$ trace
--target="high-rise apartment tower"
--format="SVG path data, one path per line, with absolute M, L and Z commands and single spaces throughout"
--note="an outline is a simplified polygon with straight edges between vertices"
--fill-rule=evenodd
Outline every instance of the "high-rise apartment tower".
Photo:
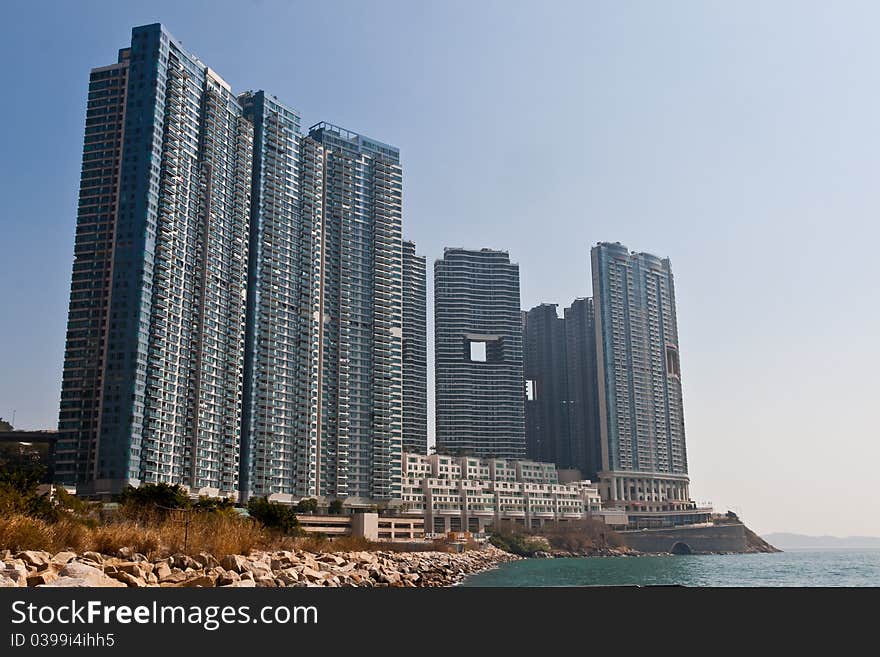
M 519 277 L 518 264 L 511 263 L 507 252 L 487 249 L 477 250 L 445 248 L 443 259 L 435 261 L 435 337 L 436 449 L 458 454 L 484 457 L 525 458 L 524 389 Z
M 129 484 L 167 482 L 212 495 L 248 496 L 393 498 L 400 494 L 403 417 L 404 261 L 401 228 L 402 175 L 397 148 L 323 122 L 302 134 L 299 114 L 262 90 L 235 95 L 219 75 L 181 47 L 162 25 L 134 27 L 131 46 L 120 51 L 117 63 L 91 71 L 57 448 L 57 478 L 86 494 L 108 496 Z
M 556 304 L 540 304 L 524 314 L 524 370 L 526 382 L 526 400 L 525 407 L 527 450 L 529 458 L 554 463 L 561 469 L 577 469 L 583 477 L 594 479 L 599 468 L 599 423 L 592 299 L 580 298 L 564 311 L 564 317 L 559 317 Z
M 403 244 L 403 446 L 404 452 L 427 454 L 427 359 L 426 258 L 416 254 L 416 244 L 406 240 Z
M 243 363 L 249 235 L 253 129 L 227 83 L 195 57 L 184 51 L 160 24 L 134 28 L 130 48 L 121 50 L 118 64 L 91 71 L 60 415 L 56 476 L 88 493 L 112 493 L 129 483 L 168 481 L 219 494 L 234 494 L 238 487 Z
M 592 272 L 595 307 L 600 408 L 602 471 L 600 475 L 600 491 L 610 504 L 630 505 L 654 502 L 683 502 L 688 500 L 688 480 L 674 283 L 669 260 L 644 253 L 631 253 L 621 243 L 602 243 L 592 249 Z

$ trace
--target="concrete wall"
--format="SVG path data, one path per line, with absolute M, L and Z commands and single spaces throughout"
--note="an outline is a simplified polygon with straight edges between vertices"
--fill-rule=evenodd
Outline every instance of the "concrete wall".
M 702 527 L 684 527 L 618 532 L 628 547 L 647 553 L 670 553 L 677 542 L 687 546 L 692 553 L 727 552 L 746 552 L 746 538 L 743 524 L 727 524 Z
M 351 518 L 352 535 L 366 538 L 371 541 L 376 541 L 378 538 L 378 514 L 372 513 L 356 513 Z

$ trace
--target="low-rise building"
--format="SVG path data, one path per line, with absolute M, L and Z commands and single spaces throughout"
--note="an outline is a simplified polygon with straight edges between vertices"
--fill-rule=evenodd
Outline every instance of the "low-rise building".
M 346 515 L 301 514 L 297 516 L 300 528 L 307 533 L 327 535 L 328 539 L 343 536 L 362 537 L 372 541 L 389 542 L 411 542 L 424 540 L 425 534 L 423 517 L 408 517 L 382 516 L 376 513 L 365 512 Z
M 539 527 L 548 522 L 580 520 L 601 512 L 601 500 L 597 487 L 587 480 L 560 484 L 555 464 L 513 459 L 485 459 L 434 454 L 428 456 L 406 452 L 403 461 L 403 483 L 400 513 L 405 516 L 423 516 L 426 535 L 435 535 L 466 531 L 475 534 L 483 534 L 488 526 L 507 519 L 526 527 Z

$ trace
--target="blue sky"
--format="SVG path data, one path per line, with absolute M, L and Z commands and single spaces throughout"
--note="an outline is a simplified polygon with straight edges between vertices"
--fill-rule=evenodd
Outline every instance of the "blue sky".
M 0 261 L 0 416 L 15 414 L 17 427 L 54 427 L 57 416 L 88 70 L 114 61 L 134 25 L 161 22 L 238 91 L 262 87 L 302 112 L 305 127 L 324 119 L 399 146 L 404 166 L 404 232 L 432 262 L 446 245 L 505 248 L 521 266 L 523 307 L 590 295 L 589 246 L 603 239 L 671 258 L 676 279 L 690 470 L 694 497 L 736 510 L 759 531 L 880 535 L 880 495 L 875 486 L 880 444 L 877 420 L 880 312 L 874 261 L 880 211 L 880 44 L 875 35 L 880 6 L 869 2 L 457 2 L 47 2 L 6 0 L 1 78 L 8 100 L 0 108 L 3 257 Z

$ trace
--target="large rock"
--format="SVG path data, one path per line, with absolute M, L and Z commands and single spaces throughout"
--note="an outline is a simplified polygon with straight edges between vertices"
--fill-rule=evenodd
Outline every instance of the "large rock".
M 40 570 L 48 566 L 52 556 L 50 553 L 41 551 L 29 551 L 22 551 L 16 554 L 16 558 L 20 559 L 28 565 L 32 566 Z
M 16 560 L 4 564 L 3 570 L 0 570 L 0 575 L 14 582 L 15 586 L 22 587 L 27 586 L 28 569 L 21 560 Z
M 62 566 L 66 564 L 77 557 L 76 553 L 69 551 L 61 551 L 54 555 L 51 560 L 51 564 L 56 564 Z
M 92 551 L 87 551 L 82 554 L 83 558 L 94 562 L 98 564 L 103 564 L 104 560 L 103 556 L 99 553 Z
M 172 574 L 172 570 L 167 562 L 160 562 L 154 566 L 153 573 L 159 582 L 168 577 Z
M 191 575 L 178 568 L 174 568 L 166 576 L 158 578 L 160 584 L 175 585 L 185 581 L 191 577 Z
M 235 584 L 237 582 L 241 581 L 241 576 L 237 572 L 233 571 L 226 571 L 224 570 L 223 574 L 218 576 L 216 583 L 217 586 L 227 586 Z
M 109 577 L 123 583 L 129 587 L 144 587 L 147 585 L 145 580 L 141 577 L 137 577 L 125 571 L 118 571 L 109 575 Z
M 27 576 L 27 585 L 30 587 L 34 587 L 48 584 L 58 578 L 58 576 L 54 570 L 48 568 L 40 572 Z
M 203 574 L 191 577 L 180 583 L 176 586 L 183 587 L 215 587 L 215 579 L 206 574 Z
M 135 562 L 123 562 L 115 564 L 117 571 L 125 573 L 139 579 L 144 579 L 145 575 L 145 572 L 143 568 L 143 564 Z
M 72 561 L 62 568 L 57 579 L 51 582 L 38 586 L 43 587 L 123 587 L 127 585 L 108 576 L 99 569 L 81 562 Z
M 216 558 L 212 555 L 208 553 L 204 552 L 200 552 L 199 554 L 195 555 L 194 560 L 200 564 L 203 568 L 209 569 L 219 565 L 219 563 Z
M 308 581 L 323 581 L 323 576 L 321 572 L 307 566 L 302 569 L 301 575 L 304 579 Z
M 240 574 L 249 570 L 249 563 L 247 558 L 241 555 L 226 555 L 222 560 L 220 564 L 226 571 L 233 571 Z

